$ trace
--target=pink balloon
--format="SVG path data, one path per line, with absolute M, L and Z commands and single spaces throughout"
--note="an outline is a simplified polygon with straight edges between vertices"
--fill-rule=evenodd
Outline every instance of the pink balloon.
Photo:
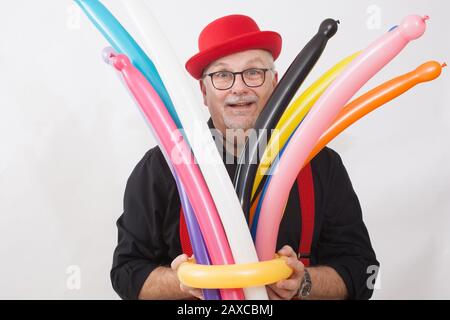
M 206 184 L 200 171 L 195 162 L 191 151 L 159 96 L 143 75 L 134 67 L 125 55 L 110 56 L 110 60 L 115 68 L 122 73 L 125 82 L 136 99 L 141 109 L 155 131 L 162 146 L 170 157 L 173 167 L 184 186 L 195 213 L 213 264 L 234 264 L 234 260 L 222 225 L 216 208 Z M 232 300 L 243 300 L 244 296 L 241 289 L 221 290 L 223 299 Z
M 279 227 L 292 185 L 308 156 L 323 132 L 328 129 L 341 109 L 361 87 L 390 61 L 412 40 L 416 39 L 422 35 L 426 28 L 425 20 L 429 18 L 411 15 L 405 18 L 399 27 L 383 35 L 363 51 L 336 79 L 322 95 L 294 133 L 279 162 L 277 169 L 271 179 L 261 209 L 256 238 L 256 247 L 260 260 L 268 260 L 273 258 L 275 251 Z

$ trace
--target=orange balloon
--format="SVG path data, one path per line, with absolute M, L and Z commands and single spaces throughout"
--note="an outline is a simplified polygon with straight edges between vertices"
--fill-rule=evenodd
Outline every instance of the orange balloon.
M 430 81 L 436 79 L 441 73 L 442 69 L 446 64 L 441 64 L 435 61 L 428 61 L 410 72 L 390 80 L 360 96 L 345 106 L 338 115 L 336 119 L 327 131 L 324 132 L 305 163 L 306 164 L 313 158 L 333 139 L 339 134 L 355 122 L 372 111 L 399 96 L 419 83 Z
M 262 192 L 257 193 L 255 196 L 252 200 L 249 216 L 249 225 L 251 226 L 253 223 L 254 216 L 259 200 L 260 197 Z

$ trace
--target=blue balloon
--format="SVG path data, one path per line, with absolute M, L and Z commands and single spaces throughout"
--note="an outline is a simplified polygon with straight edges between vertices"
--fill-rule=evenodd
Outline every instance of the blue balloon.
M 390 32 L 396 29 L 397 27 L 398 29 L 398 25 L 396 25 L 392 27 L 387 31 Z
M 105 6 L 97 0 L 74 0 L 82 9 L 91 21 L 107 40 L 110 44 L 118 53 L 122 53 L 128 56 L 137 69 L 142 73 L 151 84 L 162 100 L 178 128 L 182 128 L 181 122 L 178 116 L 168 93 L 160 77 L 156 68 L 153 63 L 131 36 Z
M 265 197 L 266 191 L 271 180 L 272 168 L 275 168 L 278 162 L 277 157 L 273 163 L 272 162 L 271 168 L 269 172 L 269 176 L 266 180 L 263 189 L 262 189 L 260 198 L 258 199 L 258 203 L 256 208 L 251 227 L 251 235 L 254 242 L 256 241 L 257 227 L 261 209 L 262 205 L 263 202 Z M 282 153 L 280 152 L 279 156 Z

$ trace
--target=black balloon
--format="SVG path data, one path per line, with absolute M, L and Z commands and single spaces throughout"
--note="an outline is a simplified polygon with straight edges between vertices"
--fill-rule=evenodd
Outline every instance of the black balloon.
M 297 91 L 320 57 L 328 41 L 337 31 L 339 21 L 332 19 L 326 19 L 321 24 L 317 33 L 306 45 L 300 52 L 290 66 L 271 95 L 255 124 L 256 139 L 248 139 L 240 155 L 236 172 L 234 178 L 234 186 L 244 212 L 248 218 L 250 208 L 252 187 L 254 182 L 256 172 L 260 162 L 258 146 L 261 146 L 270 139 L 271 130 L 275 128 L 280 118 Z M 264 185 L 262 180 L 260 186 Z

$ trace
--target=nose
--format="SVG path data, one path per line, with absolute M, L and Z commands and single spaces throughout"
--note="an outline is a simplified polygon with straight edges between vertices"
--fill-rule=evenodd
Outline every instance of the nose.
M 248 93 L 249 89 L 243 81 L 242 76 L 238 74 L 239 75 L 236 75 L 235 81 L 231 89 L 231 93 L 235 94 L 239 94 Z

